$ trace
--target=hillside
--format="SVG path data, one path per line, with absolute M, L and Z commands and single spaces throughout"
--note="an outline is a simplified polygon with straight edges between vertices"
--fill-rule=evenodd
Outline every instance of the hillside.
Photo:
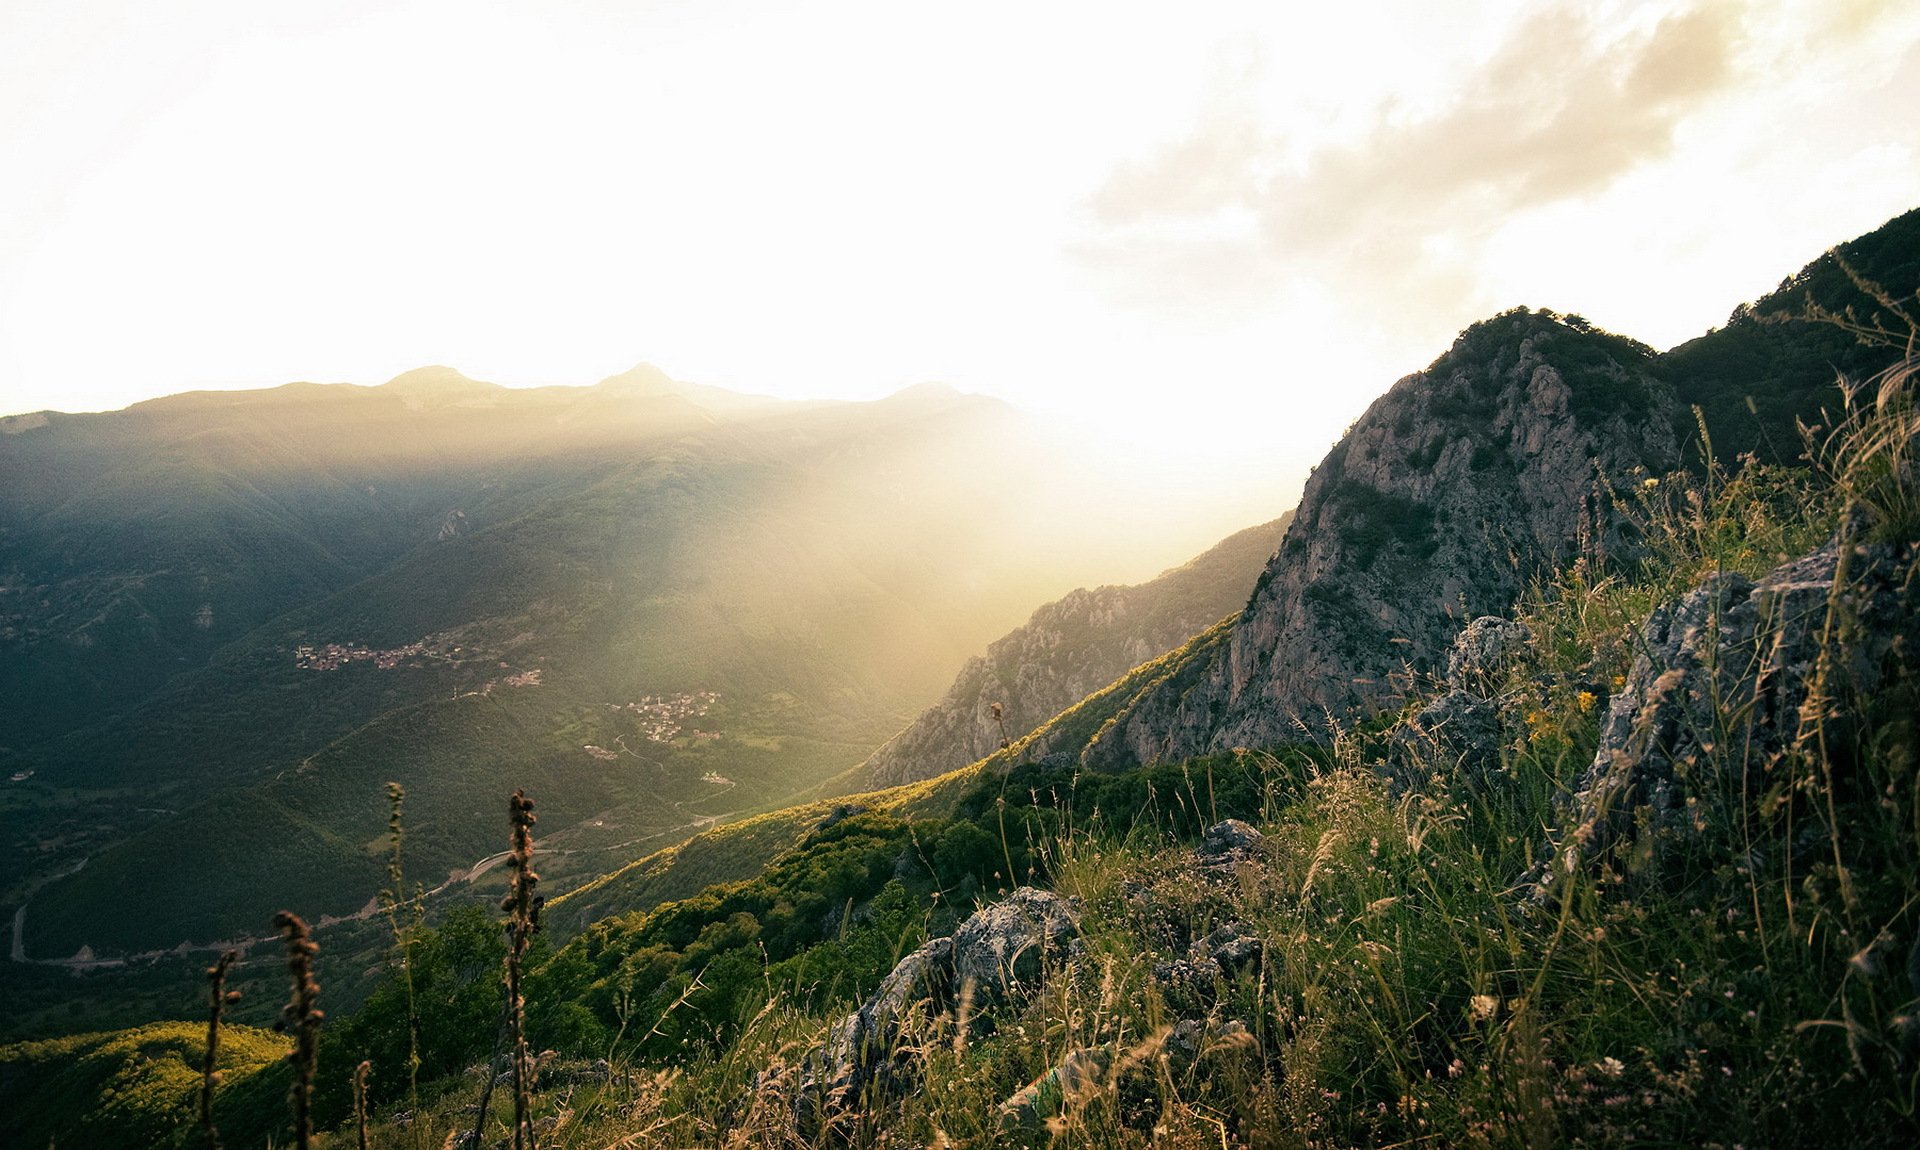
M 1036 610 L 1027 623 L 990 644 L 984 655 L 970 658 L 944 697 L 872 754 L 850 778 L 854 789 L 887 786 L 942 774 L 992 754 L 1008 739 L 1017 739 L 1132 668 L 1167 652 L 1243 604 L 1256 576 L 1279 543 L 1292 517 L 1289 513 L 1272 522 L 1238 532 L 1192 560 L 1142 585 L 1081 588 Z
M 458 883 L 496 850 L 482 822 L 507 779 L 539 780 L 568 853 L 552 877 L 590 876 L 728 815 L 766 808 L 858 762 L 936 695 L 965 657 L 1039 600 L 1106 564 L 1100 518 L 1121 508 L 1079 507 L 1075 533 L 1020 525 L 1052 520 L 1034 491 L 1055 465 L 1039 429 L 999 403 L 929 386 L 867 404 L 781 404 L 683 385 L 642 369 L 588 388 L 504 389 L 431 368 L 374 388 L 322 385 L 175 397 L 100 416 L 54 416 L 0 439 L 0 558 L 15 609 L 0 654 L 9 693 L 8 769 L 6 849 L 33 864 L 8 874 L 9 911 L 29 906 L 17 942 L 31 960 L 120 957 L 251 934 L 283 904 L 338 917 L 362 911 L 380 885 L 387 780 L 413 794 L 415 872 L 431 889 Z M 965 464 L 983 450 L 1014 461 L 981 476 Z
M 522 1097 L 544 1145 L 1594 1146 L 1912 1144 L 1920 971 L 1920 805 L 1913 718 L 1920 703 L 1920 366 L 1881 344 L 1859 353 L 1888 369 L 1832 395 L 1810 367 L 1828 329 L 1782 321 L 1774 414 L 1827 412 L 1804 460 L 1780 450 L 1725 466 L 1705 442 L 1687 445 L 1688 410 L 1747 409 L 1736 380 L 1683 375 L 1676 361 L 1571 317 L 1519 308 L 1474 326 L 1428 369 L 1396 383 L 1324 459 L 1244 609 L 1124 673 L 984 759 L 932 780 L 777 811 L 714 830 L 560 894 L 525 974 L 527 1052 L 541 1051 L 538 1086 Z M 349 1073 L 369 1059 L 373 1146 L 457 1143 L 500 1072 L 500 912 L 466 899 L 390 958 L 362 1008 L 322 1028 L 315 1112 L 337 1140 L 353 1137 Z M 286 1141 L 284 1062 L 223 1085 L 230 1141 Z M 542 826 L 535 857 L 564 873 L 569 839 Z M 1849 246 L 1861 261 L 1904 236 L 1905 218 Z M 257 978 L 281 961 L 256 945 L 241 968 Z M 0 1047 L 0 1066 L 61 1058 Z M 474 833 L 504 841 L 498 809 Z M 27 1096 L 0 1077 L 5 1114 Z M 507 1134 L 498 1098 L 489 1138 Z
M 594 927 L 542 956 L 528 981 L 530 1041 L 552 1050 L 531 1105 L 551 1144 L 780 1145 L 909 1139 L 1011 1145 L 1294 1144 L 1383 1145 L 1410 1138 L 1469 1145 L 1907 1145 L 1916 922 L 1911 731 L 1920 607 L 1911 594 L 1920 545 L 1911 467 L 1884 467 L 1890 422 L 1909 446 L 1920 429 L 1909 378 L 1884 408 L 1860 407 L 1814 471 L 1755 465 L 1737 475 L 1670 473 L 1619 512 L 1644 542 L 1630 563 L 1587 552 L 1536 581 L 1506 620 L 1477 620 L 1395 720 L 1328 745 L 1235 752 L 1102 774 L 1068 763 L 979 764 L 942 779 L 757 820 L 790 843 L 753 874 Z M 362 1056 L 373 1060 L 374 1146 L 465 1130 L 490 1046 L 500 944 L 486 913 L 471 906 L 418 945 L 426 1106 L 405 1101 L 405 997 L 391 976 L 364 1009 L 323 1032 L 317 1105 L 323 1123 L 351 1137 L 346 1074 Z M 283 1073 L 269 1067 L 225 1086 L 228 1137 L 284 1138 Z M 1849 715 L 1844 776 L 1808 731 L 1835 702 Z M 1435 727 L 1430 716 L 1465 702 L 1486 724 Z
M 1315 470 L 1283 544 L 1265 569 L 1246 608 L 1224 636 L 1108 707 L 1110 722 L 1095 732 L 1039 730 L 1027 754 L 1068 754 L 1102 770 L 1306 737 L 1334 722 L 1399 710 L 1419 676 L 1432 673 L 1458 627 L 1478 615 L 1504 613 L 1528 583 L 1585 548 L 1620 559 L 1631 555 L 1634 541 L 1613 519 L 1619 495 L 1698 455 L 1697 407 L 1719 453 L 1740 442 L 1761 461 L 1793 461 L 1801 454 L 1794 420 L 1819 425 L 1839 406 L 1833 364 L 1848 363 L 1861 379 L 1894 361 L 1895 350 L 1865 345 L 1828 325 L 1787 321 L 1808 303 L 1905 328 L 1901 320 L 1852 284 L 1829 253 L 1735 316 L 1729 326 L 1663 354 L 1574 318 L 1519 309 L 1470 327 L 1428 370 L 1402 379 L 1369 409 Z M 1856 269 L 1871 269 L 1896 302 L 1920 288 L 1920 212 L 1912 212 L 1836 250 Z

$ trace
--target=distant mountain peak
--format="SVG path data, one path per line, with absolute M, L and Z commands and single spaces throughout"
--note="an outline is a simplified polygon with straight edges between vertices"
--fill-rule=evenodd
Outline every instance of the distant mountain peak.
M 429 365 L 410 370 L 392 378 L 383 386 L 402 391 L 421 392 L 447 390 L 459 390 L 466 391 L 489 388 L 493 385 L 473 380 L 455 368 L 444 365 Z
M 673 379 L 658 367 L 648 362 L 642 362 L 627 370 L 601 380 L 596 386 L 635 395 L 675 394 L 684 390 L 684 386 Z
M 403 395 L 464 395 L 485 394 L 499 390 L 499 384 L 488 384 L 469 378 L 455 367 L 446 367 L 440 363 L 401 372 L 380 386 Z
M 474 380 L 452 367 L 441 365 L 430 365 L 405 372 L 382 385 L 382 390 L 398 395 L 412 409 L 449 404 L 470 404 L 474 401 L 493 401 L 502 389 L 498 385 Z

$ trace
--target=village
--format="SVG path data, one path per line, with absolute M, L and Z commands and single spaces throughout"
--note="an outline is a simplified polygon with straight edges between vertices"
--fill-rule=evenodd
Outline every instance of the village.
M 462 655 L 474 656 L 480 654 L 452 644 L 447 635 L 429 635 L 415 641 L 395 648 L 377 649 L 358 644 L 329 643 L 317 645 L 301 645 L 294 648 L 295 663 L 300 669 L 316 671 L 334 671 L 354 662 L 366 661 L 383 670 L 395 668 L 404 664 L 410 667 L 420 667 L 419 659 L 458 663 Z
M 608 704 L 610 709 L 629 713 L 639 718 L 640 733 L 651 742 L 664 744 L 670 742 L 682 733 L 681 721 L 702 716 L 721 698 L 716 691 L 643 696 L 640 700 L 623 704 Z M 695 729 L 689 733 L 694 739 L 719 739 L 719 733 Z

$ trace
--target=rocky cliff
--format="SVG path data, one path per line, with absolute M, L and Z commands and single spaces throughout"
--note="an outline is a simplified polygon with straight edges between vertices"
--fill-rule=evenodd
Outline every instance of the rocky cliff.
M 1535 572 L 1563 561 L 1582 542 L 1603 554 L 1623 554 L 1608 493 L 1704 458 L 1696 430 L 1704 421 L 1720 462 L 1737 467 L 1740 455 L 1789 464 L 1799 458 L 1797 424 L 1817 422 L 1838 403 L 1835 371 L 1866 379 L 1898 358 L 1886 339 L 1856 338 L 1905 330 L 1906 318 L 1888 301 L 1909 298 L 1920 284 L 1920 210 L 1826 253 L 1757 302 L 1738 306 L 1726 325 L 1662 354 L 1572 316 L 1519 308 L 1472 326 L 1428 369 L 1402 379 L 1357 420 L 1311 477 L 1287 534 L 1240 616 L 1113 683 L 1015 743 L 1011 760 L 1070 758 L 1109 771 L 1217 750 L 1285 741 L 1401 704 L 1414 678 L 1435 670 L 1453 635 L 1477 615 L 1504 614 Z M 1806 313 L 1823 314 L 1838 323 L 1787 322 Z
M 1161 656 L 1245 604 L 1249 591 L 1292 520 L 1292 514 L 1234 534 L 1191 561 L 1140 585 L 1081 588 L 1038 609 L 1026 624 L 991 644 L 984 655 L 969 660 L 943 699 L 879 749 L 858 770 L 860 786 L 887 786 L 932 777 L 988 756 L 1007 739 L 1017 739 L 1140 664 Z
M 1430 671 L 1466 620 L 1504 609 L 1539 568 L 1565 558 L 1581 539 L 1608 541 L 1607 491 L 1679 462 L 1673 392 L 1649 373 L 1650 349 L 1570 318 L 1519 309 L 1473 326 L 1427 370 L 1402 379 L 1358 420 L 1310 478 L 1291 527 L 1224 642 L 1203 645 L 1125 704 L 1079 753 L 1089 765 L 1107 769 L 1295 738 L 1327 721 L 1398 706 L 1413 674 Z

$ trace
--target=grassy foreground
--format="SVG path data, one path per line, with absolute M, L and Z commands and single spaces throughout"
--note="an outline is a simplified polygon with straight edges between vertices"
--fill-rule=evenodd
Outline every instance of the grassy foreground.
M 763 873 L 592 928 L 529 959 L 526 1029 L 542 1069 L 530 1102 L 538 1145 L 571 1147 L 1072 1145 L 1077 1146 L 1907 1146 L 1920 1132 L 1920 786 L 1916 786 L 1914 653 L 1897 648 L 1875 693 L 1849 692 L 1848 624 L 1838 611 L 1817 658 L 1828 718 L 1846 720 L 1848 748 L 1799 739 L 1760 773 L 1745 761 L 1748 716 L 1723 710 L 1687 770 L 1682 841 L 1559 872 L 1546 866 L 1572 791 L 1593 759 L 1607 697 L 1626 683 L 1648 613 L 1717 572 L 1757 576 L 1847 530 L 1846 544 L 1892 545 L 1911 582 L 1920 523 L 1911 374 L 1896 374 L 1814 438 L 1813 464 L 1651 477 L 1612 498 L 1640 545 L 1632 562 L 1587 556 L 1539 583 L 1513 611 L 1530 636 L 1489 688 L 1499 716 L 1494 762 L 1477 769 L 1399 734 L 1437 684 L 1415 683 L 1407 709 L 1313 747 L 1255 749 L 1109 776 L 1035 762 L 971 773 L 936 807 L 878 800 L 829 805 Z M 414 937 L 406 978 L 391 977 L 360 1012 L 328 1027 L 320 1058 L 321 1145 L 357 1145 L 348 1079 L 362 1058 L 371 1061 L 369 1145 L 412 1148 L 463 1144 L 498 1046 L 500 930 L 477 909 Z M 821 1108 L 805 1088 L 807 1058 L 905 953 L 1021 883 L 1080 899 L 1079 945 L 1029 994 L 993 1007 L 908 1011 L 892 1052 L 897 1071 L 839 1109 Z M 286 1065 L 228 1075 L 228 1145 L 286 1144 L 278 1107 Z M 1246 818 L 1264 832 L 1264 847 L 1226 875 L 1200 867 L 1190 843 L 1224 817 Z M 143 1144 L 135 1130 L 191 1128 L 157 1092 L 108 1144 Z M 1251 942 L 1240 962 L 1196 966 L 1192 946 L 1226 926 Z M 6 1106 L 30 1105 L 15 1076 L 31 1049 L 0 1049 Z M 506 1144 L 511 1106 L 496 1097 L 484 1143 Z

